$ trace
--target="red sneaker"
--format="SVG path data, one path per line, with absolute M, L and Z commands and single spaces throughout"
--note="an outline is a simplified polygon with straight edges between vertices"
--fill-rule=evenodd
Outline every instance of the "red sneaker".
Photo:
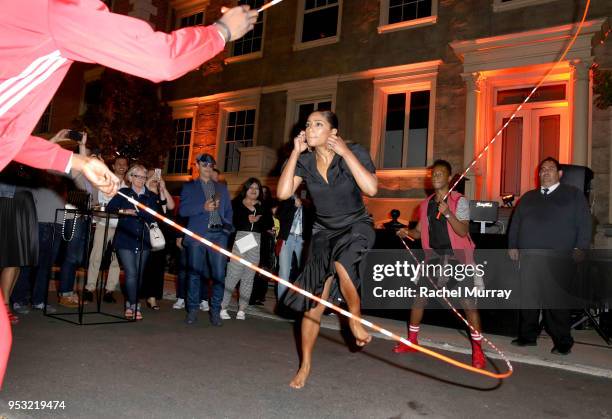
M 482 350 L 481 345 L 477 344 L 472 344 L 472 366 L 479 369 L 485 369 L 486 363 L 486 358 Z
M 411 353 L 418 352 L 417 350 L 411 347 L 400 342 L 399 342 L 393 347 L 392 351 L 397 354 L 404 353 Z M 414 341 L 410 341 L 413 343 L 418 344 L 418 342 Z

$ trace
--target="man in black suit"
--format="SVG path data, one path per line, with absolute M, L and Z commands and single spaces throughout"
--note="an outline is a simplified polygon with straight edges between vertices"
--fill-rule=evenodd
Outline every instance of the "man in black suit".
M 544 307 L 543 312 L 544 325 L 554 344 L 552 354 L 566 355 L 570 353 L 573 342 L 570 329 L 570 312 L 563 300 L 575 269 L 574 261 L 580 259 L 582 251 L 589 248 L 591 240 L 591 218 L 587 201 L 582 191 L 568 185 L 560 184 L 562 172 L 556 159 L 548 157 L 539 164 L 540 187 L 526 193 L 520 201 L 513 215 L 508 235 L 509 253 L 512 260 L 520 262 L 521 300 L 519 335 L 512 343 L 518 346 L 535 346 L 540 329 L 539 324 L 540 307 Z

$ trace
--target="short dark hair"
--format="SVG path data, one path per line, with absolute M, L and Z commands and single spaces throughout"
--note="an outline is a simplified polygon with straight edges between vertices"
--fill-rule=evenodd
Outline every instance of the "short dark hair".
M 449 177 L 452 173 L 452 168 L 451 164 L 447 161 L 442 159 L 439 159 L 435 161 L 434 162 L 429 169 L 433 169 L 432 170 L 436 167 L 444 167 L 447 171 L 449 175 Z
M 117 155 L 113 161 L 112 165 L 116 164 L 117 161 L 121 159 L 125 160 L 129 165 L 129 159 L 128 157 L 123 155 L 119 155 L 118 157 Z
M 332 129 L 338 129 L 339 124 L 338 119 L 336 114 L 330 110 L 320 110 L 316 109 L 318 110 L 313 111 L 309 116 L 315 113 L 317 113 L 321 114 L 324 118 L 330 125 Z
M 555 166 L 557 171 L 561 170 L 559 161 L 556 159 L 550 156 L 547 157 L 541 161 L 538 167 L 538 173 L 545 162 L 552 162 Z
M 259 188 L 259 197 L 261 197 L 262 185 L 259 179 L 255 178 L 256 177 L 251 177 L 245 181 L 240 192 L 239 197 L 242 199 L 244 199 L 248 190 L 253 184 L 257 184 Z

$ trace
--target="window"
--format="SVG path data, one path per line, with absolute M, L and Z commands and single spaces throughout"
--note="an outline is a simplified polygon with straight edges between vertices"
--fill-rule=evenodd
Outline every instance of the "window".
M 541 86 L 530 98 L 529 103 L 551 101 L 560 101 L 566 99 L 566 85 L 564 84 L 557 85 Z M 501 90 L 497 92 L 497 105 L 522 104 L 532 91 L 534 87 L 525 87 L 515 89 Z
M 205 12 L 201 11 L 196 13 L 188 15 L 180 16 L 178 19 L 177 28 L 185 28 L 185 27 L 201 25 L 204 23 L 204 13 Z
M 432 7 L 431 0 L 389 0 L 388 19 L 388 23 L 391 24 L 431 16 L 431 9 Z
M 386 111 L 384 135 L 382 143 L 383 149 L 383 168 L 395 169 L 400 168 L 411 168 L 426 167 L 427 161 L 429 122 L 430 90 L 389 94 L 386 98 Z
M 342 0 L 300 0 L 300 5 L 298 11 L 298 23 L 296 26 L 296 43 L 293 49 L 298 49 L 328 44 L 336 42 L 339 40 Z
M 227 113 L 227 121 L 225 131 L 224 148 L 224 172 L 238 172 L 240 165 L 240 156 L 239 147 L 251 147 L 254 143 L 256 109 L 246 109 L 244 110 L 231 111 Z
M 193 119 L 191 118 L 180 118 L 178 119 L 174 119 L 175 135 L 175 144 L 169 153 L 166 173 L 176 175 L 184 175 L 189 173 L 189 158 L 191 142 Z
M 436 85 L 438 70 L 442 60 L 435 60 L 379 69 L 374 75 L 373 83 L 374 87 L 371 142 L 370 149 L 375 165 L 383 171 L 388 168 L 390 174 L 395 170 L 411 169 L 401 175 L 425 175 L 427 166 L 433 161 Z
M 264 13 L 260 13 L 252 31 L 249 32 L 240 39 L 233 42 L 232 52 L 232 56 L 243 56 L 259 52 L 262 50 L 264 27 Z M 247 4 L 253 9 L 259 9 L 264 4 L 264 0 L 240 0 L 238 4 Z
M 33 132 L 33 133 L 38 134 L 43 133 L 47 133 L 51 131 L 51 113 L 52 103 L 49 103 L 38 122 Z
M 437 14 L 438 0 L 381 0 L 380 23 L 378 30 L 379 33 L 387 32 L 414 27 L 427 25 L 436 23 L 437 19 Z

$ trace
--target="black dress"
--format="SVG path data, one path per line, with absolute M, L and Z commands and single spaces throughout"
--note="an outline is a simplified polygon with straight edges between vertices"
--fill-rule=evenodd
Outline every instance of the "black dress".
M 301 177 L 308 187 L 316 212 L 316 216 L 310 248 L 309 257 L 302 272 L 293 284 L 318 296 L 322 296 L 325 280 L 334 275 L 330 295 L 330 301 L 338 302 L 341 296 L 338 282 L 335 276 L 336 272 L 334 262 L 339 262 L 345 269 L 357 289 L 359 289 L 364 267 L 364 253 L 373 246 L 375 238 L 372 220 L 368 214 L 362 198 L 362 193 L 344 159 L 338 155 L 334 156 L 327 173 L 328 184 L 317 171 L 315 152 L 301 154 L 296 166 L 295 175 Z M 316 306 L 317 303 L 289 289 L 284 298 L 284 304 L 296 311 L 307 311 Z M 365 168 L 373 174 L 376 170 L 368 152 L 359 144 L 348 144 L 349 148 Z
M 38 262 L 39 246 L 38 224 L 35 204 L 29 188 L 33 182 L 29 172 L 24 172 L 17 164 L 12 164 L 0 172 L 0 268 L 9 267 L 35 266 Z

